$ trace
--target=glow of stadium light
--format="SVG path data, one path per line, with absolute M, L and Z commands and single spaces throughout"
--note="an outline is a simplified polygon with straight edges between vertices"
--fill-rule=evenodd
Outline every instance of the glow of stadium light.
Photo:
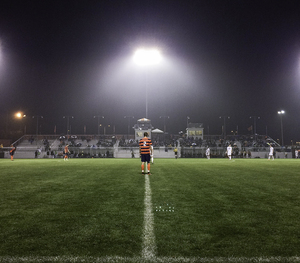
M 149 65 L 153 65 L 158 64 L 161 60 L 162 57 L 161 56 L 160 52 L 156 49 L 143 49 L 141 48 L 136 51 L 134 55 L 134 60 L 137 65 L 142 65 L 140 66 Z
M 150 66 L 158 64 L 161 60 L 162 58 L 160 52 L 156 49 L 148 49 L 140 48 L 142 49 L 138 49 L 135 53 L 133 59 L 138 66 Z M 145 89 L 146 93 L 146 118 L 148 118 L 148 84 L 147 69 L 146 71 L 146 85 Z
M 21 112 L 17 112 L 15 115 L 15 117 L 20 119 L 26 117 L 26 115 Z

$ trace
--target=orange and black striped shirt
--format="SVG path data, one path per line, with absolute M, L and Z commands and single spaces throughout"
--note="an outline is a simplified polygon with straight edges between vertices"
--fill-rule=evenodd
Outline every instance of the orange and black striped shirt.
M 145 137 L 141 139 L 140 139 L 139 143 L 140 149 L 140 153 L 143 154 L 150 154 L 151 152 L 150 153 L 150 148 L 152 144 L 151 139 L 150 139 L 146 137 Z

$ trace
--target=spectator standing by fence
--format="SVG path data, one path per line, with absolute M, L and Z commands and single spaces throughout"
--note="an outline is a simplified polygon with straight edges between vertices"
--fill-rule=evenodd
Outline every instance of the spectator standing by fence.
M 14 157 L 14 154 L 16 150 L 16 147 L 12 145 L 11 144 L 12 149 L 10 151 L 11 160 L 13 161 Z

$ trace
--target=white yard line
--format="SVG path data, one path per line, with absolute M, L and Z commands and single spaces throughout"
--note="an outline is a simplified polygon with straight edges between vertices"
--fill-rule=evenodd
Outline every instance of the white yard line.
M 156 255 L 156 247 L 154 231 L 154 216 L 152 208 L 151 196 L 151 192 L 149 176 L 147 173 L 145 176 L 145 188 L 144 207 L 145 205 L 144 212 L 144 223 L 143 238 L 143 242 L 142 257 L 146 259 L 154 259 Z

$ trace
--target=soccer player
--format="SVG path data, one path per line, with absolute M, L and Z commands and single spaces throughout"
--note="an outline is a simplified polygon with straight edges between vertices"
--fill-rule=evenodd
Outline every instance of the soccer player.
M 69 151 L 68 146 L 70 145 L 67 144 L 64 149 L 64 161 L 67 160 L 68 160 L 68 156 L 70 152 Z
M 150 162 L 151 154 L 153 157 L 153 149 L 151 146 L 152 144 L 151 139 L 148 138 L 148 133 L 146 132 L 144 132 L 144 138 L 140 139 L 139 144 L 139 151 L 141 158 L 142 165 L 141 163 L 142 174 L 146 173 L 145 172 L 145 163 L 147 163 L 147 171 L 150 176 Z
M 10 151 L 11 159 L 13 162 L 14 157 L 13 157 L 16 150 L 16 147 L 12 145 L 11 144 L 12 149 Z
M 207 159 L 210 159 L 210 149 L 207 145 L 206 154 Z
M 227 148 L 227 155 L 229 159 L 230 160 L 231 160 L 232 150 L 231 144 L 229 144 L 229 146 Z
M 270 143 L 270 150 L 268 160 L 270 160 L 271 156 L 273 161 L 274 159 L 274 154 L 273 156 L 274 152 L 274 149 Z

